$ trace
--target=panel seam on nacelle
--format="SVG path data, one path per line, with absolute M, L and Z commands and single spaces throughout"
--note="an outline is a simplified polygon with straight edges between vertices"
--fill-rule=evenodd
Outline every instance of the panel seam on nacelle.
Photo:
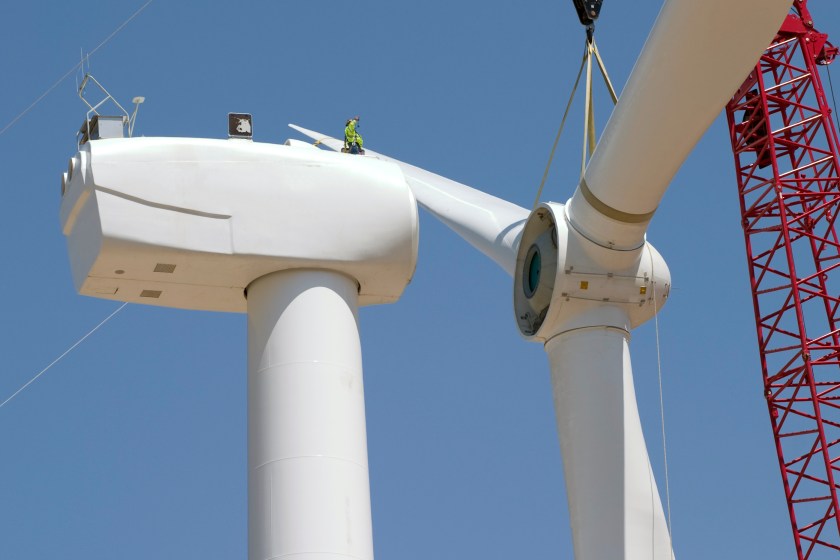
M 216 219 L 230 219 L 233 215 L 206 212 L 197 210 L 193 210 L 177 206 L 153 202 L 108 188 L 96 185 L 95 190 L 134 202 L 140 204 L 160 209 L 168 210 L 191 215 Z

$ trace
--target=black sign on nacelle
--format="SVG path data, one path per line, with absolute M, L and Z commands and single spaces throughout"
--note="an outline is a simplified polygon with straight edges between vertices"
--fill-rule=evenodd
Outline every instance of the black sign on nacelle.
M 253 130 L 252 123 L 252 114 L 236 113 L 228 113 L 228 130 L 230 138 L 237 138 L 252 139 Z

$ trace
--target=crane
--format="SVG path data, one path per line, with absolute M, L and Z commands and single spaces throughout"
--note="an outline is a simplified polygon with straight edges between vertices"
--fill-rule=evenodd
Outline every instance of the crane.
M 764 388 L 798 559 L 835 557 L 840 548 L 840 469 L 840 299 L 840 243 L 835 222 L 840 214 L 840 179 L 838 175 L 838 136 L 817 67 L 830 64 L 839 51 L 816 29 L 805 0 L 796 0 L 775 38 L 726 108 L 734 157 Z

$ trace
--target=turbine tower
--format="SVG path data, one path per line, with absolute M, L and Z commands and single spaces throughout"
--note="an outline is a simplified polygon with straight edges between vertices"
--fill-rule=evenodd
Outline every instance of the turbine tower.
M 248 425 L 249 559 L 262 560 L 279 557 L 304 560 L 373 559 L 364 398 L 357 307 L 396 301 L 412 277 L 417 258 L 418 226 L 416 202 L 397 165 L 372 159 L 325 152 L 294 140 L 278 146 L 243 139 L 145 138 L 102 138 L 99 127 L 86 125 L 86 136 L 62 180 L 61 224 L 67 239 L 74 282 L 79 293 L 101 298 L 185 309 L 235 312 L 248 314 Z
M 547 202 L 532 211 L 410 165 L 398 162 L 420 204 L 512 276 L 515 319 L 524 338 L 544 344 L 550 363 L 558 431 L 562 453 L 576 560 L 665 560 L 673 557 L 668 527 L 650 465 L 637 410 L 628 344 L 630 330 L 653 317 L 666 301 L 671 281 L 665 261 L 646 240 L 647 228 L 677 170 L 759 58 L 790 8 L 791 0 L 667 0 L 664 5 L 576 191 L 566 204 Z M 341 142 L 299 127 L 294 128 L 336 150 Z M 370 156 L 396 161 L 368 150 Z

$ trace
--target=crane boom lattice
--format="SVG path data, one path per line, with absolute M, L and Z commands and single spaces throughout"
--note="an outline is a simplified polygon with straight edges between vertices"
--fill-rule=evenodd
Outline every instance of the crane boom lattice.
M 797 0 L 774 40 L 726 108 L 734 154 L 765 393 L 799 560 L 836 557 L 840 548 L 840 521 L 838 497 L 840 474 L 840 252 L 836 223 L 840 212 L 840 179 L 838 175 L 838 138 L 817 66 L 830 63 L 838 51 L 813 26 L 806 0 Z

